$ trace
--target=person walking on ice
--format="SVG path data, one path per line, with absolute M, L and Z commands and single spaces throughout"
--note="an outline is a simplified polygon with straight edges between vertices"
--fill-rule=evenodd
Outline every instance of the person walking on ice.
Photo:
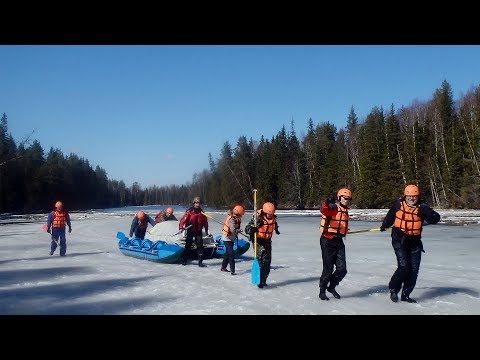
M 326 294 L 326 290 L 332 294 L 337 299 L 341 298 L 340 294 L 334 289 L 343 279 L 347 274 L 345 246 L 343 240 L 348 231 L 348 221 L 349 217 L 348 210 L 352 200 L 352 193 L 348 188 L 343 188 L 337 191 L 337 197 L 331 196 L 327 197 L 326 201 L 322 203 L 320 211 L 322 215 L 320 226 L 320 244 L 322 256 L 323 269 L 320 277 L 319 284 L 320 289 L 319 296 L 320 300 L 329 300 Z
M 62 201 L 57 201 L 55 204 L 55 210 L 49 213 L 47 221 L 47 232 L 51 234 L 51 246 L 50 255 L 53 255 L 58 244 L 60 248 L 60 256 L 66 256 L 66 251 L 67 247 L 66 242 L 66 226 L 68 226 L 68 232 L 71 233 L 72 229 L 71 224 L 70 217 L 68 212 L 64 210 Z
M 391 278 L 389 283 L 390 297 L 391 301 L 398 302 L 398 294 L 402 289 L 401 300 L 410 303 L 417 303 L 410 295 L 416 285 L 421 259 L 421 253 L 424 252 L 421 236 L 424 220 L 429 224 L 437 224 L 440 220 L 440 215 L 425 203 L 419 199 L 420 193 L 418 186 L 414 185 L 407 185 L 404 190 L 404 195 L 395 201 L 387 213 L 380 227 L 380 231 L 386 231 L 387 228 L 393 226 L 391 232 L 392 244 L 397 260 L 397 268 Z

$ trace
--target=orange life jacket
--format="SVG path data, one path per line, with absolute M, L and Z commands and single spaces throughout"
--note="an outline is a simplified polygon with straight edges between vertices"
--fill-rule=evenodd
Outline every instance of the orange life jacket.
M 348 220 L 349 218 L 348 209 L 343 207 L 340 203 L 336 203 L 338 211 L 335 216 L 330 217 L 322 214 L 322 217 L 320 225 L 320 232 L 322 233 L 326 232 L 344 235 L 346 235 L 348 231 Z
M 275 225 L 275 215 L 270 219 L 269 220 L 266 216 L 262 215 L 262 210 L 260 209 L 256 211 L 259 216 L 258 218 L 264 223 L 259 227 L 258 228 L 257 233 L 257 237 L 264 239 L 271 239 L 272 237 Z
M 56 211 L 52 211 L 52 227 L 55 228 L 65 228 L 66 224 L 66 211 L 60 212 Z
M 400 209 L 396 212 L 395 216 L 396 216 L 393 226 L 399 229 L 404 233 L 408 235 L 420 235 L 422 229 L 422 225 L 423 221 L 418 215 L 419 207 L 412 208 L 407 205 L 404 201 L 400 201 Z
M 227 215 L 226 219 L 223 225 L 222 232 L 225 236 L 233 235 L 232 234 L 230 230 L 229 223 L 229 222 L 233 215 Z M 240 227 L 241 222 L 239 218 L 238 217 L 234 217 L 235 223 L 234 225 L 235 229 L 239 229 Z

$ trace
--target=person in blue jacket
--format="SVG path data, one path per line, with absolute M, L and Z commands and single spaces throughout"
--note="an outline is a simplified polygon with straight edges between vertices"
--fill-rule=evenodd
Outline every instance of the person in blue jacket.
M 397 268 L 393 274 L 389 283 L 390 297 L 391 301 L 398 302 L 398 294 L 402 289 L 401 300 L 410 303 L 417 303 L 417 301 L 409 297 L 416 284 L 421 260 L 421 253 L 424 252 L 421 236 L 422 230 L 424 225 L 424 221 L 429 224 L 437 224 L 440 220 L 440 215 L 425 203 L 419 200 L 420 190 L 416 185 L 407 185 L 404 190 L 404 196 L 396 200 L 391 207 L 385 217 L 380 227 L 380 231 L 386 231 L 387 228 L 393 226 L 391 232 L 392 244 L 397 260 Z
M 155 226 L 156 224 L 155 220 L 153 219 L 142 211 L 138 211 L 133 219 L 131 224 L 129 236 L 131 238 L 135 233 L 135 237 L 143 240 L 145 236 L 148 225 Z
M 60 248 L 60 256 L 65 256 L 67 247 L 66 242 L 66 226 L 68 226 L 68 232 L 71 233 L 72 229 L 71 224 L 70 217 L 67 211 L 64 210 L 62 202 L 58 201 L 55 204 L 55 210 L 48 214 L 47 225 L 47 232 L 51 234 L 51 248 L 50 255 L 53 255 L 58 244 Z

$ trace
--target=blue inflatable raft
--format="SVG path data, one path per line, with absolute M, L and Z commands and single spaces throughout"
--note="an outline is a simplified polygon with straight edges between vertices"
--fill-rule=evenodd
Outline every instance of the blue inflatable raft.
M 120 251 L 125 255 L 162 263 L 173 263 L 179 260 L 185 249 L 177 244 L 169 244 L 162 240 L 152 241 L 148 239 L 144 239 L 144 240 L 136 238 L 129 239 L 123 232 L 117 232 L 117 238 L 119 239 L 118 246 Z
M 250 247 L 250 242 L 239 238 L 238 240 L 234 242 L 234 247 L 233 245 L 235 259 L 236 258 L 244 254 Z M 221 256 L 222 258 L 225 253 L 226 249 L 221 235 L 217 235 L 215 238 L 216 246 L 214 257 L 220 258 Z

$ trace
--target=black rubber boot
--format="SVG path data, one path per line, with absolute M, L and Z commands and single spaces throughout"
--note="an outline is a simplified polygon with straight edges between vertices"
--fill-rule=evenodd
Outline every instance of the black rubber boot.
M 390 298 L 392 302 L 398 302 L 398 296 L 396 291 L 394 290 L 390 290 Z
M 407 296 L 406 294 L 402 292 L 401 299 L 401 301 L 404 301 L 410 303 L 417 303 L 417 301 L 413 299 L 410 298 L 408 294 Z
M 187 265 L 187 260 L 185 257 L 182 261 L 182 265 L 185 265 L 183 266 Z
M 341 297 L 335 289 L 335 286 L 330 285 L 326 290 L 332 294 L 336 299 L 340 299 Z
M 198 261 L 198 266 L 201 267 L 207 267 L 207 265 L 203 264 L 203 260 L 202 256 L 199 256 Z
M 322 300 L 327 300 L 328 302 L 329 298 L 326 295 L 325 291 L 324 289 L 320 289 L 319 298 Z

